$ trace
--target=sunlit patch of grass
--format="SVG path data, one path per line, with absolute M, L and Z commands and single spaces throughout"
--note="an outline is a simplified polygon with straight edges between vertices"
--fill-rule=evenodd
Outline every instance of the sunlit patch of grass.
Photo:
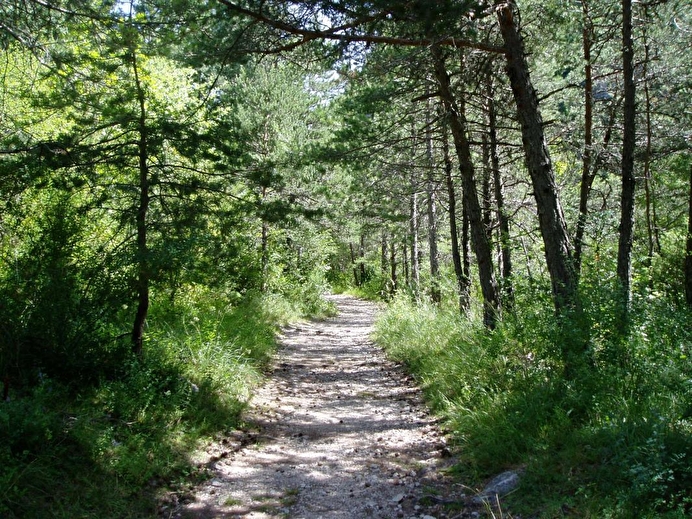
M 404 363 L 419 382 L 431 407 L 444 418 L 458 459 L 457 472 L 465 483 L 479 484 L 503 470 L 522 467 L 522 488 L 505 499 L 515 513 L 559 518 L 566 513 L 595 517 L 683 517 L 692 512 L 692 468 L 692 424 L 690 350 L 692 339 L 688 312 L 662 302 L 659 309 L 649 300 L 633 307 L 629 333 L 613 329 L 612 301 L 600 286 L 584 297 L 589 319 L 594 323 L 589 336 L 574 337 L 574 330 L 585 330 L 564 319 L 558 322 L 552 312 L 532 301 L 520 306 L 516 316 L 508 315 L 492 333 L 447 309 L 413 302 L 407 297 L 398 297 L 382 312 L 376 325 L 376 339 L 392 357 Z M 561 339 L 588 345 L 588 359 L 569 377 L 564 377 Z M 495 506 L 491 513 L 511 516 Z

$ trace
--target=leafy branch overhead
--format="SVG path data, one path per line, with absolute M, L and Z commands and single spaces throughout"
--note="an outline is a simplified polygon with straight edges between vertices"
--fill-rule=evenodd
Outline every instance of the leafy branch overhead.
M 308 2 L 292 4 L 265 2 L 259 2 L 255 9 L 242 6 L 229 0 L 218 0 L 232 13 L 242 15 L 276 30 L 279 43 L 276 47 L 267 48 L 262 52 L 277 53 L 291 51 L 304 44 L 317 40 L 324 40 L 348 43 L 386 44 L 399 46 L 426 47 L 437 45 L 481 50 L 493 53 L 504 53 L 503 47 L 452 36 L 431 37 L 433 13 L 420 2 L 409 2 L 414 5 L 399 2 L 382 2 L 382 9 L 372 13 L 361 13 L 362 4 L 356 3 L 352 6 L 346 6 L 329 3 L 325 5 L 312 5 Z M 386 35 L 397 23 L 415 21 L 418 14 L 428 14 L 426 27 L 422 34 L 414 35 L 390 36 Z M 466 32 L 472 32 L 473 21 L 479 12 L 469 6 L 465 9 L 456 8 L 444 14 L 454 16 L 464 15 L 469 21 L 469 27 L 454 28 L 461 36 Z

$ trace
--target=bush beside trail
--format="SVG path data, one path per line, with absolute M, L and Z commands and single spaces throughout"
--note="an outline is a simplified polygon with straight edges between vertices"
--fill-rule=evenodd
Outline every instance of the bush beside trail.
M 176 303 L 156 310 L 150 317 L 146 348 L 141 358 L 125 355 L 116 373 L 103 374 L 97 381 L 67 383 L 39 372 L 34 384 L 9 388 L 9 400 L 0 404 L 0 515 L 7 518 L 78 517 L 134 518 L 154 516 L 156 497 L 167 488 L 206 477 L 204 470 L 191 462 L 190 453 L 215 435 L 230 431 L 238 425 L 240 413 L 274 350 L 276 333 L 281 325 L 300 317 L 304 309 L 302 302 L 290 300 L 279 294 L 250 293 L 242 297 L 192 286 L 178 294 Z M 326 302 L 308 301 L 313 314 L 333 311 Z

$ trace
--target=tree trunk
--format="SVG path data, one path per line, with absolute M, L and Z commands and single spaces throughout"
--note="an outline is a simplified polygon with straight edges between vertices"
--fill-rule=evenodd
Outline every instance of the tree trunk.
M 634 170 L 634 156 L 636 140 L 635 129 L 635 118 L 636 114 L 632 30 L 632 0 L 622 0 L 622 7 L 623 22 L 622 27 L 622 51 L 624 90 L 624 110 L 623 133 L 621 210 L 617 268 L 617 277 L 620 285 L 622 310 L 626 319 L 629 309 L 631 294 L 632 247 L 633 242 L 635 181 Z
M 491 184 L 491 180 L 492 168 L 490 162 L 490 156 L 489 141 L 487 133 L 483 133 L 482 138 L 482 157 L 483 165 L 482 188 L 482 203 L 483 221 L 486 232 L 487 239 L 492 243 L 492 207 Z
M 503 298 L 502 305 L 504 309 L 511 309 L 514 304 L 514 294 L 512 278 L 513 271 L 510 242 L 509 218 L 505 208 L 498 154 L 497 133 L 497 117 L 495 107 L 494 90 L 492 80 L 492 76 L 488 75 L 487 80 L 487 89 L 486 93 L 487 99 L 488 133 L 489 156 L 493 180 L 494 192 L 499 224 L 499 232 L 501 252 L 501 277 L 502 281 L 501 288 Z
M 646 125 L 646 142 L 644 164 L 644 183 L 646 211 L 646 221 L 648 244 L 648 252 L 647 256 L 648 262 L 648 267 L 652 264 L 656 246 L 655 233 L 655 224 L 653 216 L 653 198 L 651 182 L 651 164 L 652 142 L 651 111 L 651 101 L 647 77 L 647 64 L 649 57 L 649 53 L 648 44 L 645 44 L 646 54 L 644 65 L 644 83 L 645 103 Z
M 466 133 L 466 119 L 462 104 L 458 105 L 451 88 L 449 75 L 446 70 L 441 50 L 433 45 L 431 49 L 434 62 L 435 73 L 439 88 L 439 94 L 444 106 L 459 160 L 462 183 L 463 200 L 467 211 L 470 225 L 471 239 L 478 265 L 479 276 L 484 303 L 484 324 L 492 330 L 496 325 L 500 310 L 500 304 L 497 284 L 495 278 L 492 259 L 492 251 L 487 237 L 482 219 L 482 211 L 478 196 L 470 147 Z
M 403 247 L 402 256 L 404 264 L 403 263 L 404 271 L 404 277 L 406 286 L 410 286 L 411 283 L 410 276 L 409 259 L 407 241 L 403 239 Z
M 431 301 L 436 304 L 441 302 L 439 262 L 438 245 L 437 202 L 437 192 L 435 178 L 435 166 L 433 146 L 432 123 L 432 109 L 429 100 L 426 107 L 426 146 L 427 166 L 428 166 L 426 183 L 427 205 L 428 231 L 430 275 L 430 293 Z
M 131 349 L 136 356 L 142 356 L 144 329 L 149 307 L 150 270 L 149 265 L 147 237 L 147 218 L 149 205 L 148 138 L 147 116 L 144 91 L 140 80 L 137 62 L 136 50 L 132 50 L 131 56 L 137 99 L 139 107 L 138 135 L 139 202 L 136 214 L 137 274 L 136 286 L 137 290 L 137 308 L 131 336 Z
M 420 217 L 419 212 L 417 186 L 415 173 L 412 166 L 411 174 L 410 217 L 409 221 L 410 251 L 410 261 L 411 277 L 410 282 L 412 290 L 416 298 L 418 297 L 420 284 L 419 241 L 418 230 L 419 232 L 419 221 Z
M 466 291 L 468 300 L 467 305 L 470 310 L 471 302 L 471 250 L 470 237 L 470 222 L 464 196 L 462 199 L 462 225 L 461 240 L 462 262 L 464 275 L 466 279 Z
M 261 283 L 261 292 L 266 292 L 268 287 L 269 257 L 268 237 L 269 231 L 269 223 L 262 219 L 261 226 L 261 274 L 262 278 Z M 266 188 L 263 187 L 261 193 L 261 200 L 263 204 L 267 195 Z
M 685 285 L 686 301 L 689 307 L 692 308 L 692 163 L 690 166 L 690 178 L 688 202 L 688 225 L 686 245 L 685 266 L 684 265 L 685 275 Z
M 602 140 L 601 151 L 597 155 L 592 153 L 592 157 L 591 161 L 592 165 L 591 170 L 586 179 L 582 177 L 580 201 L 580 211 L 577 224 L 575 243 L 579 245 L 579 249 L 575 249 L 575 267 L 578 269 L 577 274 L 579 277 L 583 256 L 583 250 L 585 242 L 584 234 L 588 215 L 588 200 L 592 187 L 594 181 L 605 160 L 607 150 L 611 142 L 613 130 L 616 122 L 617 111 L 619 103 L 613 101 L 610 108 L 609 120 Z
M 358 267 L 356 259 L 354 247 L 352 242 L 349 242 L 350 255 L 351 257 L 353 273 L 355 286 L 361 286 L 361 280 L 360 282 Z
M 571 246 L 564 216 L 560 202 L 551 161 L 544 135 L 542 118 L 539 108 L 537 96 L 532 84 L 525 55 L 523 41 L 518 28 L 518 21 L 515 17 L 516 7 L 512 0 L 508 1 L 503 0 L 496 3 L 500 28 L 504 42 L 508 76 L 517 108 L 527 166 L 531 179 L 538 212 L 539 224 L 544 244 L 547 268 L 550 274 L 554 305 L 558 314 L 568 309 L 579 309 L 579 303 L 576 272 L 573 262 Z
M 261 230 L 261 273 L 262 277 L 261 288 L 261 292 L 266 292 L 268 287 L 269 258 L 268 240 L 269 226 L 266 221 L 262 221 Z
M 450 155 L 448 136 L 448 130 L 446 121 L 442 119 L 442 141 L 443 157 L 445 169 L 445 175 L 449 204 L 449 210 L 448 214 L 451 240 L 451 252 L 457 284 L 460 314 L 464 316 L 468 315 L 470 308 L 470 279 L 466 272 L 462 263 L 462 259 L 459 242 L 459 235 L 457 225 L 457 210 L 456 193 L 452 173 L 453 167 Z
M 361 230 L 361 234 L 359 244 L 359 260 L 360 280 L 360 284 L 363 285 L 367 280 L 367 276 L 365 262 L 365 235 Z
M 390 278 L 391 282 L 390 289 L 390 295 L 394 295 L 397 291 L 398 285 L 397 264 L 396 249 L 394 241 L 392 240 L 390 251 L 390 265 L 391 271 Z
M 580 275 L 584 235 L 588 210 L 588 200 L 594 178 L 592 171 L 593 133 L 593 79 L 592 74 L 591 51 L 593 43 L 593 26 L 590 17 L 588 0 L 582 0 L 582 41 L 584 65 L 584 145 L 582 159 L 582 171 L 580 189 L 579 211 L 576 228 L 574 248 L 574 262 L 576 273 Z

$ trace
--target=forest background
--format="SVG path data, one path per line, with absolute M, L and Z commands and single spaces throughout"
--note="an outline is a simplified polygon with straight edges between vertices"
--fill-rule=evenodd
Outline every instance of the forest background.
M 522 470 L 522 487 L 507 500 L 514 513 L 544 517 L 684 517 L 692 511 L 692 125 L 692 21 L 689 1 L 677 0 L 434 1 L 350 1 L 5 0 L 0 7 L 0 346 L 0 514 L 4 517 L 152 517 L 160 494 L 206 477 L 188 453 L 237 426 L 243 407 L 271 357 L 278 328 L 288 321 L 334 313 L 321 296 L 329 290 L 346 290 L 385 302 L 375 339 L 413 372 L 454 441 L 459 479 L 472 486 L 508 467 Z

